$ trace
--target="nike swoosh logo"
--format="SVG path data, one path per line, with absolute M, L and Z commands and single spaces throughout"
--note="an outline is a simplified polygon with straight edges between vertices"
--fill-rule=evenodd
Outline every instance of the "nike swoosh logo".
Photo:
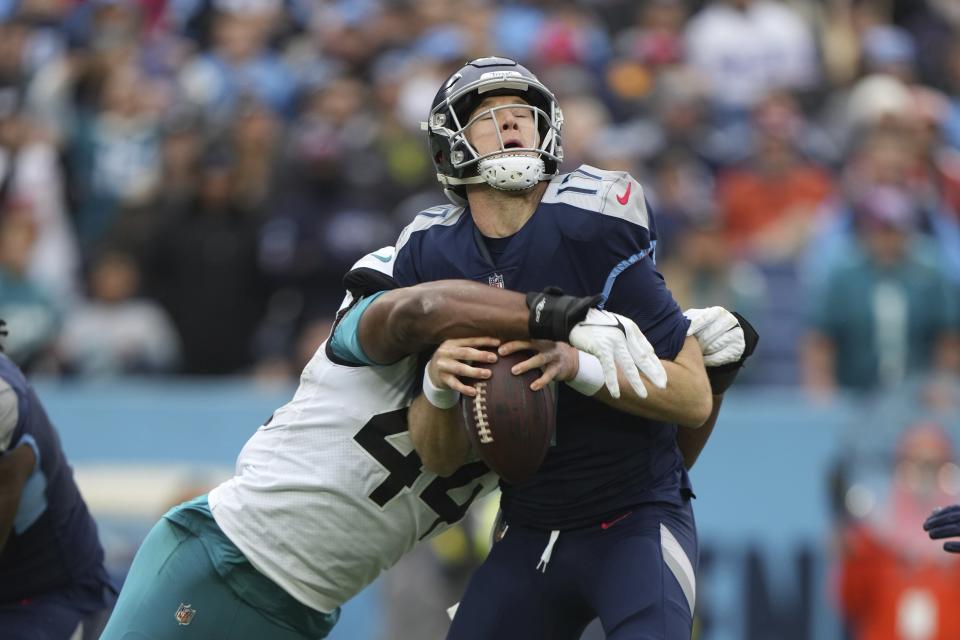
M 391 256 L 382 256 L 378 254 L 374 253 L 369 255 L 381 261 L 382 262 L 386 263 L 390 262 L 391 258 Z
M 632 186 L 632 182 L 628 182 L 627 188 L 624 194 L 617 196 L 617 201 L 622 205 L 626 205 L 629 200 L 631 192 Z

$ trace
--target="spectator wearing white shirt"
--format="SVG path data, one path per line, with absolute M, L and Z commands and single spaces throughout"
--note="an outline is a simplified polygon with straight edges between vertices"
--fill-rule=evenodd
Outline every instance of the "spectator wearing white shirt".
M 171 372 L 179 361 L 180 350 L 179 337 L 169 316 L 158 303 L 137 296 L 140 278 L 139 269 L 130 256 L 120 251 L 110 251 L 102 254 L 92 266 L 89 277 L 90 300 L 80 304 L 68 317 L 58 343 L 58 353 L 64 368 L 68 371 L 85 375 L 112 375 L 128 373 Z
M 716 0 L 689 21 L 684 35 L 688 62 L 707 79 L 712 103 L 722 111 L 744 112 L 773 89 L 783 88 L 801 90 L 810 88 L 816 84 L 820 75 L 816 46 L 811 28 L 790 6 L 771 0 Z

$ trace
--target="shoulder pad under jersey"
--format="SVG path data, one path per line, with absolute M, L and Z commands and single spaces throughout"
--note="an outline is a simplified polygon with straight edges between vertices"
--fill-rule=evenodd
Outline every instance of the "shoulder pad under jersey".
M 551 181 L 541 202 L 545 204 L 562 203 L 581 209 L 623 219 L 649 229 L 649 214 L 641 185 L 626 172 L 603 170 L 587 165 L 582 165 L 573 171 L 556 176 Z

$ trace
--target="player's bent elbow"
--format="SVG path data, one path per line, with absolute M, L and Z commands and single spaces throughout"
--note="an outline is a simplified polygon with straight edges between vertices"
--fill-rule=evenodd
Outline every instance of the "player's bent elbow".
M 385 323 L 385 327 L 391 334 L 397 343 L 410 346 L 425 344 L 423 325 L 424 316 L 422 303 L 419 297 L 415 295 L 407 295 L 393 304 Z
M 713 395 L 709 378 L 705 369 L 701 364 L 694 369 L 693 386 L 687 403 L 685 403 L 687 409 L 686 424 L 682 425 L 692 428 L 698 428 L 708 421 L 713 411 Z
M 686 403 L 684 415 L 676 421 L 679 426 L 690 428 L 698 428 L 705 424 L 711 416 L 713 408 L 713 398 L 709 391 L 705 394 L 700 394 L 695 402 Z
M 442 336 L 435 318 L 437 311 L 441 306 L 441 295 L 427 290 L 421 285 L 408 290 L 410 294 L 395 303 L 390 313 L 387 325 L 403 344 L 421 345 L 436 344 L 442 340 Z

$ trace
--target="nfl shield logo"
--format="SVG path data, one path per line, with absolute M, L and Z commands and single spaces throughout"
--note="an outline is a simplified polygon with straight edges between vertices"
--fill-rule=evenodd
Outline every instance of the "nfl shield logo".
M 179 625 L 184 626 L 189 625 L 196 613 L 196 610 L 189 604 L 181 603 L 175 613 L 175 617 Z
M 488 285 L 503 289 L 504 287 L 504 279 L 503 275 L 498 273 L 494 273 L 488 277 Z

